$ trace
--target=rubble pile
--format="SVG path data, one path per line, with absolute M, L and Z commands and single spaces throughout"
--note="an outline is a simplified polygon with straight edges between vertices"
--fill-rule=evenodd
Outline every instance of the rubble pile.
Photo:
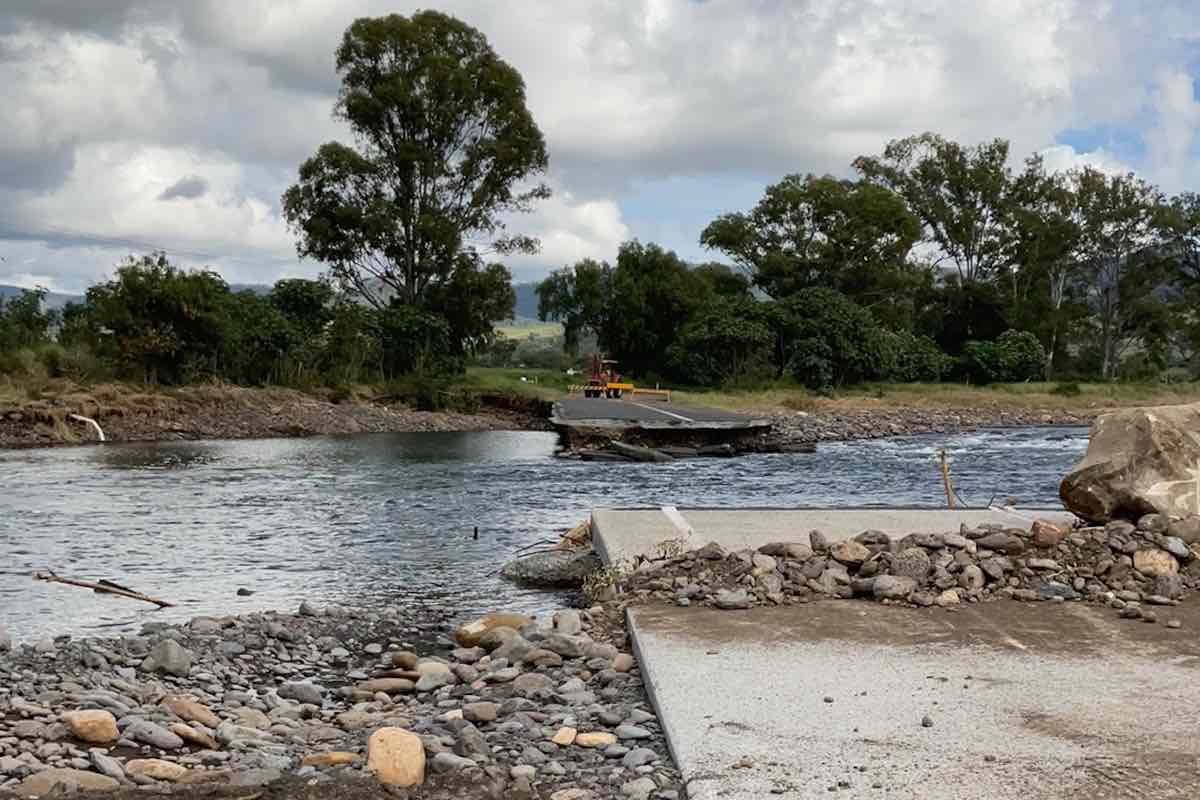
M 919 606 L 948 606 L 1001 598 L 1029 601 L 1085 600 L 1110 603 L 1126 614 L 1154 618 L 1141 604 L 1169 606 L 1200 586 L 1200 515 L 1178 520 L 1152 513 L 1134 524 L 1118 520 L 1101 527 L 1065 528 L 1037 520 L 1027 529 L 987 525 L 952 533 L 922 533 L 896 538 L 879 531 L 866 531 L 849 540 L 831 542 L 819 531 L 810 532 L 805 541 L 772 543 L 753 551 L 728 552 L 715 543 L 661 559 L 644 561 L 622 579 L 621 590 L 629 600 L 669 601 L 684 607 L 695 604 L 733 610 L 759 605 L 784 605 L 831 597 L 858 597 Z

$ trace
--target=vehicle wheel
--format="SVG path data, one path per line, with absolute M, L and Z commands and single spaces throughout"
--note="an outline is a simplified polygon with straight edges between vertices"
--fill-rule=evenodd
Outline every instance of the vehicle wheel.
M 615 389 L 613 394 L 614 398 L 619 399 L 622 397 L 622 390 L 618 389 L 616 391 Z

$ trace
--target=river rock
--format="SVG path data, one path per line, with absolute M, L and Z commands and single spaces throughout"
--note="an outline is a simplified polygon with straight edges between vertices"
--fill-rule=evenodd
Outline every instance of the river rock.
M 582 586 L 585 578 L 602 567 L 599 557 L 591 550 L 578 551 L 556 550 L 547 552 L 534 554 L 509 562 L 502 567 L 500 575 L 504 578 L 523 585 L 541 588 L 577 588 Z
M 120 785 L 118 781 L 110 777 L 93 772 L 76 769 L 54 768 L 41 771 L 29 776 L 12 789 L 20 797 L 41 797 L 55 792 L 66 794 L 81 791 L 108 792 L 117 790 Z
M 149 655 L 141 664 L 142 671 L 149 672 L 159 672 L 185 678 L 189 674 L 194 655 L 172 639 L 163 639 L 152 649 Z
M 857 541 L 852 539 L 836 542 L 829 547 L 830 556 L 837 561 L 846 564 L 858 564 L 870 558 L 871 552 L 866 546 Z
M 164 750 L 175 750 L 183 747 L 184 743 L 180 737 L 168 730 L 148 720 L 137 720 L 127 726 L 124 731 L 124 736 L 134 741 Z
M 1035 520 L 1031 528 L 1032 536 L 1035 546 L 1042 548 L 1054 548 L 1059 544 L 1069 531 L 1045 520 Z
M 1200 543 L 1200 514 L 1192 514 L 1180 519 L 1173 520 L 1168 527 L 1168 535 L 1178 538 L 1186 544 L 1195 544 Z M 0 631 L 0 650 L 3 650 L 3 633 Z
M 211 736 L 197 729 L 183 723 L 173 723 L 169 725 L 169 730 L 187 743 L 195 745 L 205 749 L 214 750 L 218 749 L 219 745 Z
M 126 777 L 120 762 L 106 754 L 104 750 L 98 749 L 93 749 L 89 751 L 89 759 L 94 768 L 101 774 L 119 781 L 124 781 Z
M 611 441 L 608 446 L 613 451 L 622 456 L 636 461 L 652 463 L 666 463 L 674 460 L 671 456 L 661 451 L 650 448 L 633 445 L 618 441 Z
M 424 783 L 426 758 L 424 746 L 421 739 L 411 732 L 396 727 L 385 727 L 374 732 L 368 740 L 368 759 L 367 768 L 381 783 L 392 786 L 405 787 L 417 786 Z
M 617 743 L 617 737 L 613 734 L 605 732 L 589 732 L 585 733 L 579 733 L 576 737 L 574 743 L 578 746 L 591 749 L 599 749 L 606 748 Z
M 974 564 L 968 564 L 962 571 L 959 576 L 958 581 L 960 586 L 969 591 L 977 591 L 983 588 L 986 581 L 983 570 L 978 566 Z
M 181 719 L 188 722 L 197 722 L 211 729 L 215 729 L 221 724 L 221 720 L 207 707 L 193 698 L 180 695 L 169 695 L 162 700 L 161 705 Z
M 5 653 L 11 651 L 13 643 L 12 637 L 4 625 L 0 623 L 0 653 Z
M 714 603 L 717 608 L 725 610 L 737 610 L 748 609 L 750 606 L 750 598 L 745 590 L 730 591 L 728 590 L 721 590 L 717 592 Z
M 126 762 L 124 769 L 127 775 L 131 777 L 144 776 L 158 781 L 179 782 L 187 776 L 189 771 L 187 768 L 175 763 L 159 759 L 135 759 Z
M 893 575 L 911 578 L 918 583 L 922 582 L 930 572 L 932 566 L 928 551 L 923 547 L 911 547 L 900 552 L 893 560 L 891 571 Z
M 107 744 L 117 741 L 120 736 L 115 717 L 109 711 L 97 710 L 68 711 L 61 716 L 61 720 L 72 734 L 78 739 L 89 744 Z
M 532 622 L 532 618 L 520 614 L 508 613 L 492 613 L 463 625 L 456 630 L 455 638 L 459 645 L 469 648 L 478 646 L 483 635 L 489 631 L 501 627 L 506 627 L 514 630 L 519 630 Z
M 1060 483 L 1060 495 L 1067 509 L 1089 521 L 1101 523 L 1114 518 L 1135 519 L 1154 513 L 1181 516 L 1200 512 L 1200 490 L 1196 473 L 1200 458 L 1200 403 L 1182 405 L 1124 409 L 1100 415 L 1092 426 L 1086 455 Z
M 1156 549 L 1139 549 L 1133 555 L 1133 566 L 1139 572 L 1150 577 L 1178 574 L 1179 565 L 1174 556 L 1164 550 Z
M 322 706 L 326 689 L 319 685 L 309 682 L 290 682 L 282 685 L 277 692 L 281 698 L 294 700 L 300 703 Z
M 303 766 L 326 767 L 333 767 L 349 765 L 357 763 L 361 758 L 358 754 L 345 751 L 329 751 L 307 755 L 302 760 Z
M 812 547 L 805 543 L 770 543 L 759 548 L 758 552 L 772 557 L 802 561 L 809 559 L 814 555 Z
M 910 577 L 889 575 L 881 575 L 874 579 L 872 591 L 875 597 L 881 599 L 904 599 L 917 588 L 917 582 Z
M 411 680 L 400 678 L 379 678 L 366 681 L 358 685 L 359 689 L 370 693 L 401 694 L 412 693 L 417 685 Z

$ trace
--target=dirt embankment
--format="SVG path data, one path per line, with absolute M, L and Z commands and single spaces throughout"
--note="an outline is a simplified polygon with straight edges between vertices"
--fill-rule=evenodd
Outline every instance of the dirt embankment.
M 85 389 L 73 386 L 35 400 L 0 400 L 0 448 L 29 447 L 95 442 L 98 436 L 88 423 L 72 418 L 77 415 L 97 420 L 108 441 L 121 442 L 292 437 L 383 432 L 521 430 L 540 427 L 536 409 L 499 402 L 484 402 L 476 413 L 415 410 L 399 402 L 362 396 L 336 401 L 330 398 L 279 388 L 245 388 L 218 384 L 157 391 L 122 385 L 104 385 Z

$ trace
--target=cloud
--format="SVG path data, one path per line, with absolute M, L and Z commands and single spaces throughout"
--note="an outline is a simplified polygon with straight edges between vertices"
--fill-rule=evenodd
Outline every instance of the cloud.
M 209 191 L 209 185 L 207 180 L 200 176 L 192 175 L 180 179 L 163 191 L 157 198 L 161 201 L 168 201 L 178 199 L 194 199 L 202 197 Z
M 691 259 L 707 257 L 695 243 L 709 213 L 748 207 L 764 185 L 789 172 L 849 174 L 853 157 L 878 151 L 889 139 L 930 129 L 969 143 L 1000 136 L 1011 139 L 1015 162 L 1036 151 L 1065 168 L 1081 163 L 1140 171 L 1174 192 L 1200 181 L 1195 130 L 1200 118 L 1194 90 L 1200 19 L 1193 0 L 1132 4 L 1078 0 L 904 0 L 667 0 L 515 2 L 358 0 L 8 0 L 0 26 L 0 80 L 7 89 L 0 119 L 0 234 L 29 261 L 22 273 L 61 276 L 61 284 L 89 280 L 142 244 L 164 247 L 190 263 L 215 265 L 244 281 L 318 272 L 321 265 L 295 260 L 293 240 L 279 218 L 278 196 L 295 178 L 297 165 L 322 142 L 349 136 L 329 115 L 338 88 L 332 52 L 352 19 L 433 5 L 476 25 L 525 78 L 529 103 L 548 140 L 556 198 L 513 222 L 513 230 L 541 236 L 542 254 L 512 262 L 514 272 L 531 277 L 584 255 L 610 259 L 622 237 L 659 238 Z M 1139 152 L 1062 138 L 1064 131 L 1116 130 L 1145 145 Z

